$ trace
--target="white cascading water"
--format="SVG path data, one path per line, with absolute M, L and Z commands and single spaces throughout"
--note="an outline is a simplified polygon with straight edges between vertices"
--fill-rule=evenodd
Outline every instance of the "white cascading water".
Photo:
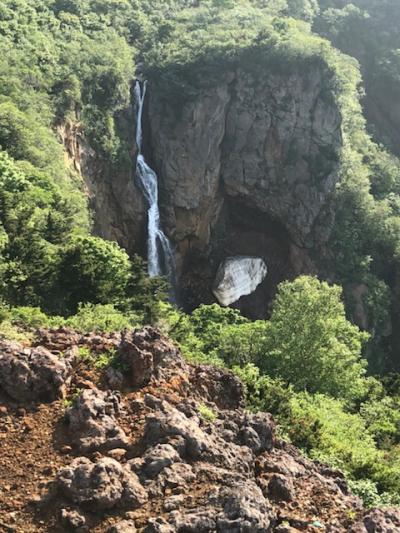
M 136 168 L 136 175 L 139 180 L 149 206 L 148 213 L 148 272 L 150 277 L 161 276 L 165 276 L 171 281 L 173 281 L 174 271 L 174 256 L 170 242 L 164 233 L 161 228 L 160 217 L 158 202 L 158 179 L 156 174 L 147 164 L 142 153 L 142 122 L 143 108 L 146 94 L 147 82 L 143 82 L 143 90 L 138 80 L 135 86 L 134 92 L 137 109 L 136 142 L 138 150 L 138 154 Z

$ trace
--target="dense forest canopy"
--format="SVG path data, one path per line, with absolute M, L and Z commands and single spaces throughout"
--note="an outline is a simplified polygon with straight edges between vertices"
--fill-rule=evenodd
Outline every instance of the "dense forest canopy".
M 396 0 L 168 0 L 3 0 L 0 6 L 0 310 L 2 335 L 20 338 L 26 327 L 70 325 L 78 329 L 116 329 L 152 322 L 165 329 L 179 343 L 189 359 L 232 367 L 246 384 L 249 407 L 272 411 L 278 418 L 283 433 L 313 457 L 343 469 L 357 491 L 371 504 L 400 501 L 400 390 L 398 376 L 389 372 L 400 371 L 398 327 L 400 310 L 398 294 L 400 251 L 400 166 L 388 137 L 362 114 L 365 95 L 373 99 L 383 83 L 400 91 L 400 3 Z M 131 164 L 132 133 L 117 118 L 132 107 L 132 84 L 137 76 L 144 76 L 180 104 L 218 81 L 225 69 L 239 66 L 246 71 L 269 70 L 297 71 L 317 64 L 323 71 L 327 98 L 333 98 L 341 112 L 343 142 L 340 155 L 340 183 L 332 199 L 336 219 L 325 254 L 314 259 L 327 283 L 305 277 L 281 285 L 269 320 L 250 322 L 233 310 L 203 305 L 189 317 L 166 303 L 167 286 L 163 280 L 146 278 L 143 260 L 129 256 L 118 245 L 91 235 L 91 215 L 82 178 L 65 160 L 57 129 L 69 120 L 79 123 L 100 160 L 116 168 Z M 362 332 L 350 322 L 354 317 L 353 284 L 367 286 L 368 332 Z M 395 331 L 387 331 L 391 316 Z

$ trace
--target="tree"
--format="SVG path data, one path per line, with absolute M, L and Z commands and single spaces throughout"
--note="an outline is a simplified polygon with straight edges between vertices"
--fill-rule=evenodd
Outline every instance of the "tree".
M 323 393 L 336 397 L 351 400 L 362 396 L 368 383 L 364 377 L 366 364 L 360 357 L 362 345 L 368 338 L 368 334 L 361 332 L 346 319 L 344 306 L 341 300 L 342 289 L 337 286 L 331 286 L 313 277 L 303 276 L 292 282 L 283 282 L 279 287 L 268 329 L 264 346 L 264 353 L 258 362 L 262 371 L 274 377 L 279 377 L 292 384 L 298 390 Z
M 224 308 L 216 304 L 211 305 L 200 305 L 193 313 L 191 317 L 191 321 L 195 335 L 202 339 L 203 345 L 203 350 L 206 354 L 220 347 L 221 340 L 221 336 L 225 328 L 231 325 L 237 325 L 246 323 L 247 319 L 240 315 L 239 311 L 229 308 Z
M 89 303 L 100 304 L 115 303 L 123 299 L 126 295 L 126 291 L 131 278 L 131 267 L 128 255 L 116 243 L 89 236 L 74 238 L 61 255 L 59 267 L 59 278 L 58 282 L 65 302 L 65 309 L 70 315 L 76 312 L 80 303 Z
M 161 302 L 165 302 L 168 297 L 170 289 L 169 283 L 164 278 L 158 277 L 150 278 L 147 273 L 146 263 L 140 256 L 134 255 L 131 259 L 131 276 L 127 287 L 125 299 L 121 302 L 120 307 L 127 312 L 135 312 L 141 314 L 143 323 L 148 324 L 156 324 L 163 312 Z
M 319 6 L 317 0 L 288 0 L 288 7 L 287 14 L 294 18 L 298 18 L 303 19 L 308 21 L 312 21 L 319 11 Z

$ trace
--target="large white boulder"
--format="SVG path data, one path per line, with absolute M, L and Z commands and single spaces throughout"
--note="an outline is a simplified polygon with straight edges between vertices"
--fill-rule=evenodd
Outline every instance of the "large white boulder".
M 234 256 L 226 259 L 219 267 L 215 280 L 213 288 L 213 292 L 219 303 L 224 306 L 228 306 L 237 301 L 243 296 L 253 293 L 256 289 L 263 281 L 267 274 L 267 267 L 263 259 L 255 257 L 241 256 Z

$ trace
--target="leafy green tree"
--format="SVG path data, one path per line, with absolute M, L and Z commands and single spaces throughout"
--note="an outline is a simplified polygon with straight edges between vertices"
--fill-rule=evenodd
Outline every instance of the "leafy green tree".
M 119 302 L 125 297 L 127 288 L 131 278 L 131 267 L 128 255 L 116 243 L 89 236 L 74 238 L 61 254 L 58 270 L 58 283 L 65 302 L 65 308 L 69 314 L 74 314 L 77 310 L 80 303 L 106 304 Z
M 68 186 L 58 185 L 50 175 L 27 164 L 18 165 L 4 152 L 0 152 L 0 213 L 1 245 L 0 254 L 1 273 L 0 286 L 4 299 L 15 305 L 24 305 L 43 306 L 48 309 L 52 308 L 55 284 L 59 247 L 67 242 L 73 232 L 84 232 L 89 227 L 85 215 L 86 204 L 82 197 L 71 192 L 69 198 L 64 192 L 70 190 Z
M 366 382 L 364 377 L 366 364 L 360 357 L 362 345 L 368 338 L 367 334 L 361 332 L 346 319 L 344 306 L 341 300 L 342 289 L 337 286 L 331 286 L 312 277 L 302 276 L 291 282 L 284 282 L 279 286 L 267 332 L 264 347 L 264 354 L 257 362 L 264 373 L 281 378 L 290 383 L 298 390 L 323 393 L 336 397 L 352 400 L 359 397 L 365 392 Z
M 210 305 L 201 305 L 191 314 L 191 321 L 195 335 L 202 339 L 204 352 L 212 352 L 220 347 L 221 337 L 226 327 L 233 325 L 238 325 L 246 323 L 247 319 L 240 315 L 238 311 L 230 308 L 222 307 L 216 304 Z
M 124 299 L 120 302 L 120 308 L 128 312 L 132 311 L 140 314 L 144 323 L 155 325 L 163 315 L 163 308 L 162 304 L 166 302 L 170 296 L 171 288 L 168 282 L 163 278 L 158 277 L 150 278 L 147 274 L 146 262 L 140 256 L 134 255 L 131 259 L 131 274 Z
M 317 0 L 288 0 L 288 5 L 287 14 L 292 17 L 297 18 L 303 19 L 308 21 L 312 21 L 319 12 L 319 5 Z
M 226 365 L 230 367 L 237 366 L 243 366 L 248 363 L 251 363 L 260 359 L 261 355 L 264 351 L 265 344 L 268 333 L 268 323 L 264 321 L 249 322 L 238 324 L 230 324 L 224 327 L 220 333 L 218 345 L 214 349 L 215 354 L 224 361 Z

